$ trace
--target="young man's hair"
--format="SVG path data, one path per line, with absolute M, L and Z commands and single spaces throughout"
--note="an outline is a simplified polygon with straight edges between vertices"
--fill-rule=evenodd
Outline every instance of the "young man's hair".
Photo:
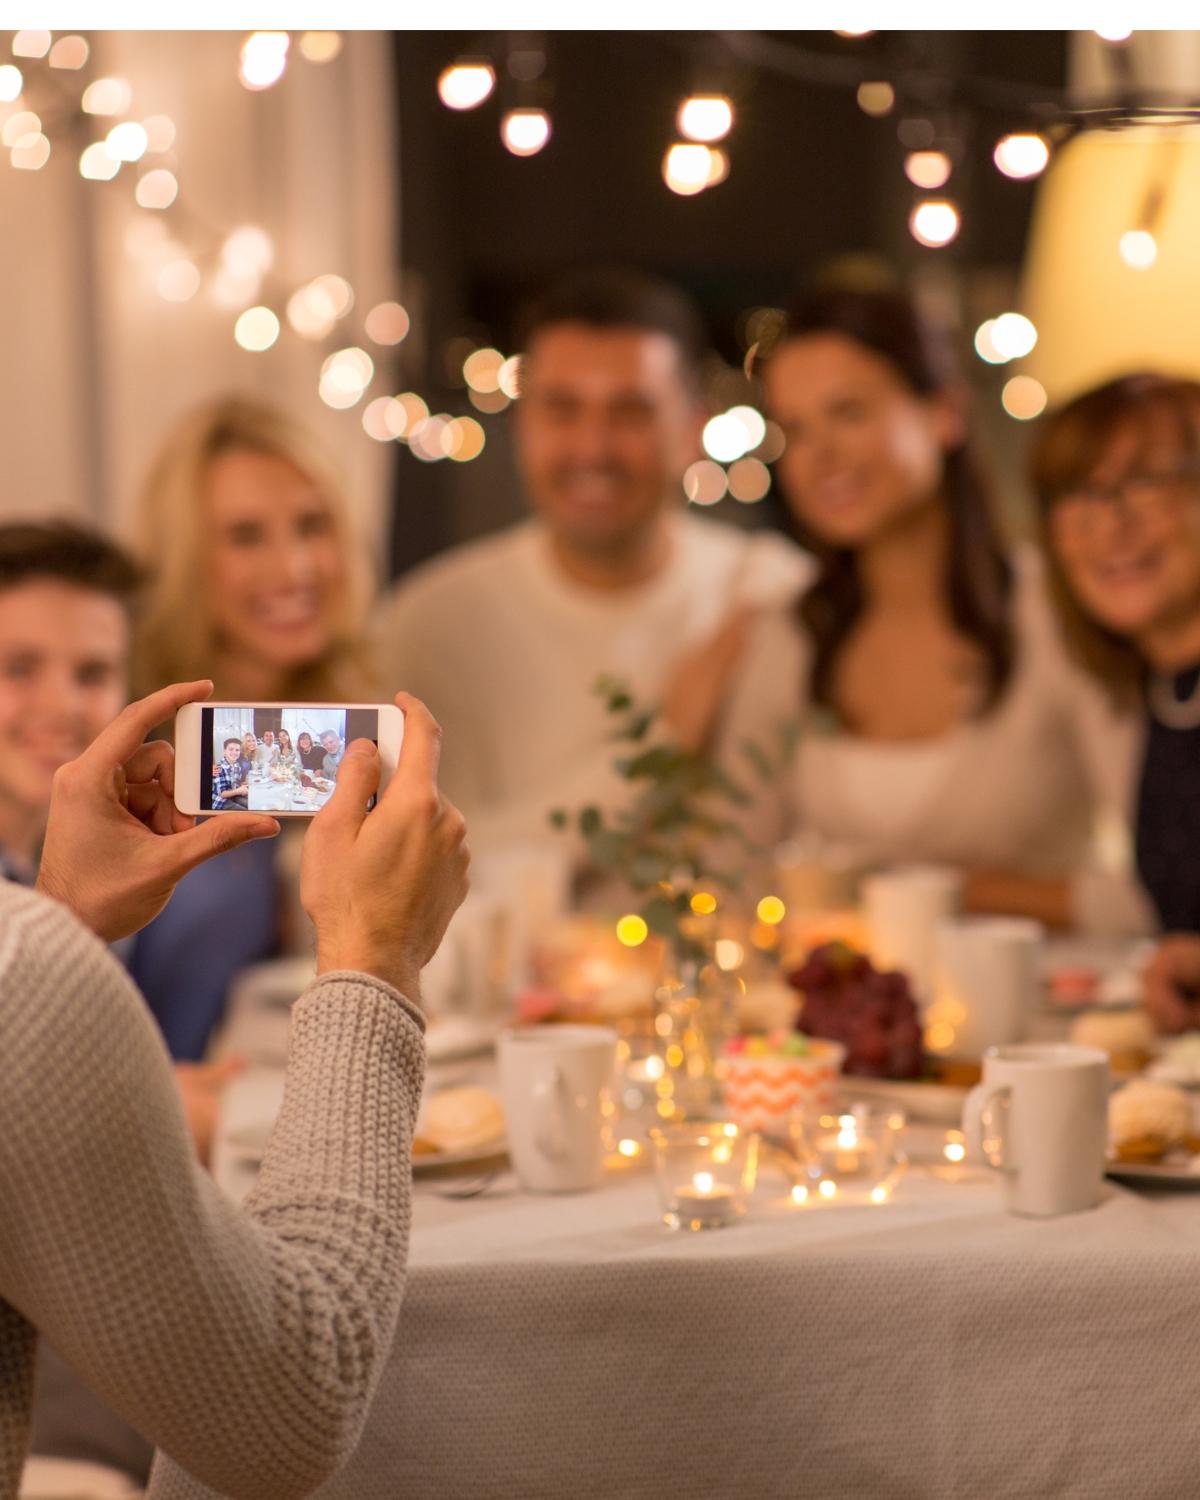
M 518 346 L 527 351 L 538 334 L 553 326 L 572 323 L 603 330 L 629 329 L 665 335 L 677 346 L 681 374 L 691 390 L 698 390 L 701 378 L 701 366 L 708 344 L 702 321 L 692 301 L 673 283 L 632 268 L 603 266 L 580 269 L 561 278 L 526 306 L 518 321 Z
M 227 749 L 231 744 L 237 746 L 240 751 L 243 741 L 236 737 L 230 737 L 224 740 L 223 749 Z
M 65 521 L 42 523 L 14 523 L 0 526 L 0 592 L 37 580 L 58 581 L 111 597 L 131 613 L 143 580 L 141 569 L 121 548 L 100 534 Z

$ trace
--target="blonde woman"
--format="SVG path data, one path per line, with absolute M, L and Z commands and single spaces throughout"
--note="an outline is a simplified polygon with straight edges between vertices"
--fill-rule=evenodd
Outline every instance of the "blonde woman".
M 371 573 L 365 550 L 352 529 L 344 496 L 328 464 L 307 430 L 275 408 L 233 396 L 191 413 L 168 436 L 142 494 L 138 531 L 140 557 L 151 579 L 135 645 L 135 686 L 140 695 L 175 680 L 213 679 L 217 701 L 355 701 L 375 696 L 360 633 L 371 599 Z M 182 882 L 167 909 L 140 934 L 129 965 L 178 1060 L 200 1059 L 223 1009 L 229 984 L 236 971 L 278 950 L 281 912 L 273 849 L 262 844 L 210 862 Z M 247 735 L 242 757 L 261 763 L 264 747 Z
M 149 691 L 167 682 L 208 676 L 215 681 L 215 698 L 230 701 L 346 701 L 370 691 L 371 679 L 362 642 L 362 625 L 372 594 L 371 570 L 362 544 L 353 531 L 341 487 L 308 431 L 279 410 L 236 396 L 198 410 L 182 422 L 166 441 L 143 492 L 138 523 L 138 550 L 153 579 L 137 633 L 137 691 Z

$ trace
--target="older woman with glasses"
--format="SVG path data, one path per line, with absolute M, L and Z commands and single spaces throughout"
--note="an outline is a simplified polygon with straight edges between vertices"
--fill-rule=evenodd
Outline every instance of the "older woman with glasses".
M 1148 974 L 1148 1003 L 1162 1029 L 1176 1031 L 1200 1024 L 1200 935 L 1200 916 L 1200 383 L 1145 373 L 1114 381 L 1075 400 L 1046 420 L 1032 454 L 1032 472 L 1050 564 L 1051 586 L 1074 654 L 1105 684 L 1114 703 L 1145 708 L 1146 717 L 1140 779 L 1135 790 L 1137 867 L 1168 933 Z

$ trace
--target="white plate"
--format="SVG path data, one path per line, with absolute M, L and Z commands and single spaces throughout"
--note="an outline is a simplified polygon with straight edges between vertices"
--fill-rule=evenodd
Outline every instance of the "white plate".
M 874 1105 L 902 1110 L 912 1119 L 956 1127 L 960 1124 L 964 1104 L 969 1090 L 962 1087 L 930 1082 L 882 1079 L 844 1074 L 839 1081 L 840 1091 L 851 1100 L 859 1099 Z
M 1200 1156 L 1180 1151 L 1171 1153 L 1162 1161 L 1154 1163 L 1140 1163 L 1116 1160 L 1110 1160 L 1106 1166 L 1106 1173 L 1109 1177 L 1134 1185 L 1154 1184 L 1189 1189 L 1200 1189 Z
M 500 1137 L 483 1145 L 455 1152 L 442 1152 L 413 1155 L 412 1163 L 414 1177 L 431 1176 L 446 1172 L 461 1173 L 462 1169 L 471 1168 L 500 1167 L 506 1165 L 508 1149 L 506 1137 Z

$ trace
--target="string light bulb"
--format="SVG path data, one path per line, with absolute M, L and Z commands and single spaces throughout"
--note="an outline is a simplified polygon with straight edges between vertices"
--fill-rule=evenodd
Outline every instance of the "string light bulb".
M 918 204 L 910 214 L 909 223 L 910 232 L 919 243 L 930 248 L 940 248 L 950 243 L 957 236 L 960 226 L 960 219 L 956 208 L 950 202 L 942 200 L 930 200 Z
M 523 157 L 534 155 L 541 151 L 550 139 L 551 127 L 548 115 L 543 109 L 530 108 L 510 110 L 503 118 L 500 132 L 503 143 L 510 153 Z
M 722 140 L 728 135 L 734 122 L 734 113 L 731 101 L 725 95 L 692 95 L 681 104 L 677 113 L 677 125 L 679 133 L 691 141 L 709 144 Z
M 1003 175 L 1016 180 L 1025 180 L 1038 176 L 1047 166 L 1050 156 L 1049 146 L 1039 134 L 1016 133 L 1004 136 L 998 141 L 993 153 L 993 159 L 996 166 Z
M 463 59 L 444 69 L 439 77 L 437 86 L 439 97 L 445 106 L 456 111 L 464 111 L 476 108 L 489 97 L 495 86 L 495 71 L 489 61 Z

